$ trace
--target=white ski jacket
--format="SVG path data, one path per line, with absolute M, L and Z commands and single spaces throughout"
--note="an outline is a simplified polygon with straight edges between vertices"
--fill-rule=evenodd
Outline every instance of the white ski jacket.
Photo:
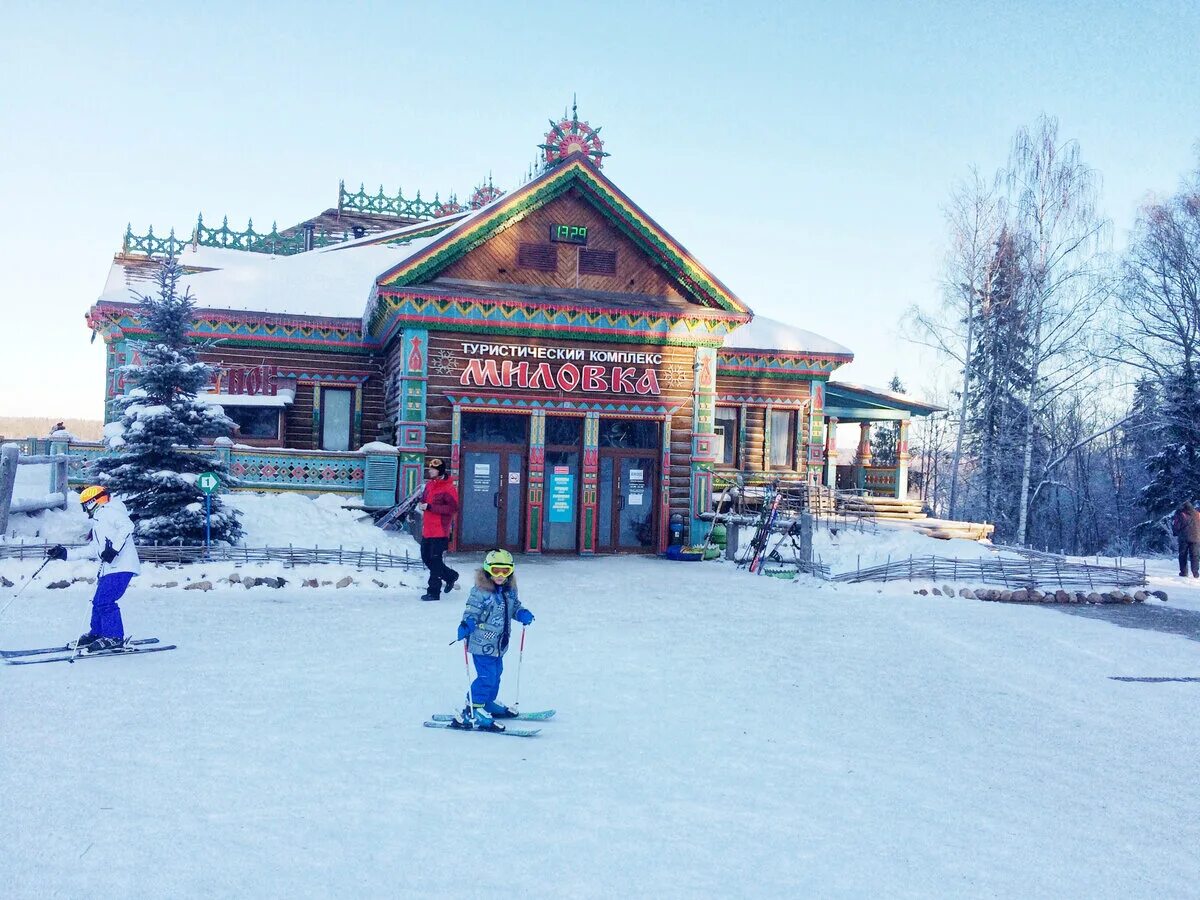
M 99 576 L 123 572 L 138 574 L 140 570 L 140 561 L 133 538 L 133 525 L 123 504 L 112 499 L 109 503 L 99 506 L 94 513 L 88 546 L 68 548 L 68 559 L 80 559 L 97 558 L 108 544 L 118 551 L 117 556 L 110 562 L 101 561 Z

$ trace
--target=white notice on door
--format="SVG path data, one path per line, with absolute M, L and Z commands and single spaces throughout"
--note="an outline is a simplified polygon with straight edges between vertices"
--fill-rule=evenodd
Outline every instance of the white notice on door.
M 474 473 L 476 477 L 487 477 L 490 473 L 490 464 L 476 463 L 474 466 Z
M 644 480 L 644 474 L 642 469 L 631 469 L 629 472 L 629 478 L 631 482 L 640 482 Z
M 643 491 L 631 489 L 631 490 L 628 496 L 628 506 L 639 506 L 643 505 L 643 495 L 644 497 Z
M 513 471 L 508 473 L 508 484 L 521 484 L 521 473 L 518 471 Z

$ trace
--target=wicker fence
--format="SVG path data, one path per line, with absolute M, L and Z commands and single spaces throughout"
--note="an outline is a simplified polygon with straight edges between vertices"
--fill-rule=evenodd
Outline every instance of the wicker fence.
M 290 546 L 253 548 L 249 547 L 210 546 L 207 551 L 203 545 L 140 545 L 137 549 L 142 562 L 180 564 L 214 562 L 226 562 L 237 564 L 281 563 L 289 567 L 320 564 L 331 564 L 378 570 L 394 568 L 408 569 L 423 567 L 422 561 L 406 552 L 401 555 L 375 549 L 342 547 L 326 549 Z M 0 558 L 44 559 L 49 543 L 0 544 Z
M 1056 557 L 1028 558 L 1019 560 L 990 557 L 963 559 L 927 556 L 905 558 L 866 568 L 859 568 L 834 576 L 831 580 L 839 582 L 881 582 L 905 580 L 999 585 L 1010 589 L 1025 589 L 1052 586 L 1065 590 L 1094 590 L 1107 587 L 1136 587 L 1147 583 L 1144 559 L 1140 569 L 1117 564 L 1107 565 L 1066 561 Z

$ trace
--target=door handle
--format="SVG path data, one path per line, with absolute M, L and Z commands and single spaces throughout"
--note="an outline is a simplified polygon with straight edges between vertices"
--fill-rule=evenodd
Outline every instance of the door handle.
M 500 492 L 496 491 L 493 495 L 493 501 L 494 507 L 498 509 L 500 505 Z

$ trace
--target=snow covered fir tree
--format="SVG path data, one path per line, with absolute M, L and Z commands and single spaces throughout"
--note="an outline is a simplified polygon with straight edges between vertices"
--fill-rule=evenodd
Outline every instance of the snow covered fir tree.
M 182 270 L 174 258 L 167 258 L 156 273 L 157 295 L 138 295 L 151 336 L 140 349 L 141 363 L 123 367 L 123 373 L 136 387 L 111 401 L 122 413 L 120 420 L 105 427 L 106 440 L 113 453 L 93 462 L 93 478 L 119 496 L 128 506 L 138 543 L 203 544 L 205 539 L 205 496 L 197 485 L 197 475 L 214 471 L 227 485 L 228 469 L 218 454 L 187 452 L 207 438 L 230 434 L 235 425 L 219 408 L 199 402 L 196 395 L 211 376 L 212 367 L 197 360 L 196 348 L 187 339 L 194 306 L 189 291 L 178 291 Z M 243 533 L 235 511 L 224 506 L 215 493 L 211 500 L 210 540 L 234 544 Z

